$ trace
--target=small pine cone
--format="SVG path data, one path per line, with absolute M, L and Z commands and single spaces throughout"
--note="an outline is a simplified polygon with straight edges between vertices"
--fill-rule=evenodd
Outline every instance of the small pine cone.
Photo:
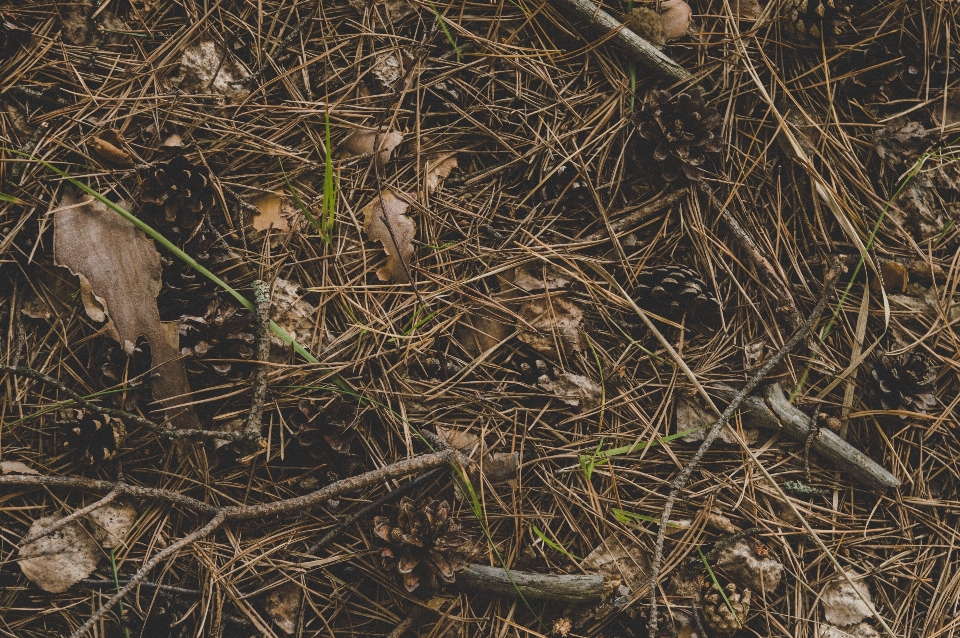
M 357 403 L 340 395 L 335 396 L 323 402 L 303 399 L 299 403 L 299 413 L 294 413 L 292 419 L 298 427 L 294 435 L 298 443 L 312 453 L 320 453 L 319 442 L 323 441 L 335 452 L 348 453 L 352 437 L 347 430 L 357 418 Z
M 718 153 L 721 147 L 717 132 L 722 120 L 715 108 L 706 106 L 702 94 L 696 89 L 690 89 L 672 96 L 668 91 L 654 90 L 648 94 L 642 110 L 633 117 L 641 135 L 653 148 L 653 157 L 660 165 L 663 178 L 671 182 L 682 175 L 693 182 L 701 179 L 703 165 L 709 154 Z
M 85 410 L 77 410 L 74 414 L 75 418 L 61 425 L 64 436 L 64 447 L 73 450 L 79 450 L 88 464 L 100 463 L 113 457 L 126 437 L 126 428 L 120 419 Z
M 159 225 L 176 226 L 183 230 L 194 229 L 200 222 L 204 214 L 215 205 L 215 193 L 210 182 L 209 172 L 205 168 L 195 166 L 180 154 L 171 159 L 151 168 L 150 176 L 144 182 L 140 197 L 141 201 L 145 203 L 144 211 L 150 222 Z
M 98 381 L 102 388 L 115 388 L 122 385 L 125 391 L 116 393 L 112 392 L 106 395 L 104 399 L 120 409 L 131 410 L 142 400 L 149 400 L 150 360 L 149 346 L 144 339 L 139 339 L 135 347 L 133 354 L 129 355 L 118 345 L 113 342 L 99 353 L 95 359 L 94 370 L 99 372 Z
M 872 365 L 871 374 L 875 382 L 881 405 L 886 409 L 923 413 L 937 405 L 937 401 L 934 395 L 937 370 L 929 361 L 925 355 L 919 352 L 906 352 L 897 355 L 884 354 Z
M 784 0 L 781 5 L 781 30 L 786 39 L 799 44 L 819 44 L 821 40 L 832 43 L 841 32 L 844 24 L 848 21 L 848 9 L 843 4 L 844 0 Z
M 374 518 L 374 534 L 388 545 L 381 552 L 384 570 L 398 572 L 406 589 L 411 592 L 423 585 L 432 590 L 437 589 L 440 581 L 447 583 L 455 583 L 456 573 L 467 566 L 461 553 L 469 539 L 451 515 L 448 503 L 429 499 L 417 506 L 409 497 L 401 497 L 396 524 L 387 517 L 379 516 Z
M 32 32 L 17 21 L 16 16 L 10 13 L 0 12 L 0 58 L 8 59 L 19 51 L 30 42 L 32 36 Z
M 667 264 L 642 273 L 638 277 L 636 291 L 637 303 L 642 307 L 671 320 L 677 321 L 686 316 L 688 323 L 712 330 L 717 325 L 720 315 L 720 305 L 718 300 L 713 296 L 704 280 L 692 269 L 676 264 Z
M 252 316 L 246 310 L 215 298 L 210 304 L 203 316 L 181 316 L 178 321 L 181 354 L 186 358 L 185 365 L 189 374 L 197 380 L 202 387 L 221 385 L 226 381 L 246 378 L 253 367 L 255 337 Z
M 723 637 L 733 636 L 742 628 L 749 612 L 751 597 L 751 591 L 747 589 L 740 591 L 734 582 L 727 583 L 723 588 L 726 600 L 717 589 L 712 579 L 704 576 L 701 582 L 702 586 L 699 604 L 699 608 L 704 626 L 713 632 L 716 636 Z

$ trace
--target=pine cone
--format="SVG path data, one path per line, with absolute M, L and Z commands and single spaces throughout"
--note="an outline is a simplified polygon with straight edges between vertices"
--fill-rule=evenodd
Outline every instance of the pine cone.
M 247 377 L 253 366 L 244 362 L 253 360 L 255 354 L 253 348 L 255 340 L 251 314 L 245 310 L 216 298 L 210 304 L 203 316 L 182 316 L 178 321 L 180 340 L 180 353 L 188 358 L 185 363 L 188 373 L 200 383 L 195 387 L 193 378 L 190 385 L 195 390 L 205 387 L 223 384 L 225 380 L 235 380 Z
M 61 425 L 64 436 L 64 447 L 74 450 L 79 450 L 88 464 L 98 463 L 113 457 L 126 436 L 126 428 L 120 419 L 85 410 L 76 410 L 74 414 L 75 418 Z
M 435 590 L 441 581 L 454 584 L 457 572 L 465 568 L 466 563 L 460 553 L 469 539 L 451 515 L 447 501 L 438 502 L 430 498 L 418 507 L 409 497 L 402 497 L 400 502 L 397 523 L 393 524 L 388 517 L 377 516 L 374 520 L 374 533 L 388 545 L 381 553 L 384 570 L 399 572 L 406 590 L 411 592 L 423 585 Z
M 642 110 L 633 119 L 638 128 L 640 135 L 653 146 L 653 157 L 661 166 L 661 172 L 664 179 L 671 182 L 684 174 L 688 180 L 697 181 L 701 178 L 702 167 L 709 154 L 720 152 L 721 146 L 715 131 L 721 123 L 721 117 L 715 108 L 706 106 L 702 95 L 695 88 L 673 96 L 668 91 L 654 90 L 648 94 Z
M 113 341 L 96 356 L 94 370 L 99 372 L 98 380 L 102 388 L 115 388 L 122 385 L 125 392 L 111 392 L 103 398 L 120 409 L 130 410 L 136 407 L 141 400 L 150 400 L 150 389 L 148 383 L 150 376 L 150 357 L 149 346 L 142 337 L 136 344 L 133 355 L 127 355 L 125 351 Z
M 919 352 L 906 352 L 897 355 L 882 354 L 872 367 L 871 374 L 875 382 L 881 405 L 887 410 L 904 410 L 923 414 L 938 404 L 934 395 L 937 370 L 929 361 L 925 355 Z
M 686 315 L 687 323 L 711 330 L 717 325 L 720 314 L 720 304 L 710 291 L 707 285 L 695 270 L 676 264 L 667 264 L 639 274 L 636 290 L 637 303 L 642 307 L 673 321 L 678 321 Z
M 785 38 L 798 44 L 819 44 L 821 40 L 832 43 L 841 32 L 843 26 L 848 20 L 848 12 L 846 7 L 842 4 L 844 0 L 785 0 L 781 5 L 781 29 Z
M 30 42 L 33 33 L 27 28 L 18 22 L 13 14 L 4 12 L 0 12 L 0 58 L 6 60 L 18 52 L 26 45 Z
M 180 154 L 152 168 L 150 176 L 145 180 L 140 198 L 145 203 L 144 212 L 150 224 L 176 226 L 183 230 L 193 229 L 199 224 L 204 213 L 211 209 L 215 203 L 215 193 L 210 183 L 209 173 L 204 167 L 196 167 Z
M 334 451 L 342 453 L 348 452 L 352 436 L 347 436 L 347 429 L 357 418 L 357 405 L 355 401 L 344 399 L 343 395 L 337 395 L 322 403 L 317 401 L 304 399 L 299 402 L 299 414 L 295 412 L 292 419 L 298 428 L 294 435 L 298 443 L 312 453 L 319 453 L 318 443 L 322 440 Z
M 733 636 L 742 628 L 749 612 L 751 597 L 751 591 L 747 588 L 739 592 L 735 583 L 729 582 L 724 587 L 725 600 L 710 577 L 704 576 L 701 582 L 701 592 L 699 608 L 704 626 L 718 636 L 722 637 Z

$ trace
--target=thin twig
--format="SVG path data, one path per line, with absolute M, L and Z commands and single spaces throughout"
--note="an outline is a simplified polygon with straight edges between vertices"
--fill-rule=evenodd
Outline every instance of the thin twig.
M 261 280 L 255 280 L 252 284 L 255 308 L 254 312 L 256 324 L 256 339 L 258 348 L 257 357 L 259 363 L 256 370 L 250 408 L 246 421 L 244 432 L 245 445 L 249 452 L 253 452 L 260 447 L 261 441 L 262 419 L 268 379 L 268 370 L 266 364 L 269 358 L 270 344 L 269 332 L 270 312 L 270 287 Z
M 412 628 L 415 622 L 419 619 L 422 614 L 422 608 L 416 608 L 405 618 L 388 634 L 386 638 L 399 638 Z
M 165 593 L 186 596 L 198 597 L 203 594 L 200 590 L 156 583 L 148 581 L 142 581 L 138 583 L 140 588 L 153 589 Z M 112 589 L 116 587 L 116 583 L 114 580 L 102 579 L 83 579 L 78 584 L 84 586 L 95 588 L 103 587 Z M 123 584 L 127 583 L 132 579 L 124 577 L 119 577 L 118 581 Z
M 729 420 L 735 415 L 741 404 L 751 392 L 788 353 L 807 336 L 826 306 L 840 274 L 834 270 L 829 276 L 820 299 L 810 315 L 784 344 L 747 382 L 732 400 L 705 436 L 701 445 L 692 458 L 673 481 L 670 492 L 661 514 L 650 574 L 650 612 L 648 625 L 651 638 L 657 636 L 657 596 L 660 568 L 662 563 L 666 532 L 672 510 L 680 491 L 686 486 L 693 472 Z

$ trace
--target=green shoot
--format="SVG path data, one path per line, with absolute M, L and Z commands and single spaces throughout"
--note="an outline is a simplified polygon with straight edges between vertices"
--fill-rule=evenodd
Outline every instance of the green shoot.
M 0 193 L 0 202 L 15 204 L 23 203 L 17 197 L 3 193 Z
M 110 561 L 116 589 L 119 594 L 121 589 L 120 585 L 115 556 L 115 552 L 114 548 L 110 548 Z M 118 601 L 118 607 L 120 619 L 123 627 L 125 637 L 130 638 L 130 632 L 123 621 L 124 611 L 124 607 L 122 599 Z
M 322 224 L 323 230 L 321 234 L 329 244 L 331 240 L 335 218 L 338 194 L 338 187 L 333 172 L 333 166 L 329 111 L 325 115 L 325 167 L 322 206 Z
M 284 178 L 287 187 L 291 195 L 303 214 L 308 220 L 324 241 L 329 243 L 329 239 L 324 233 L 319 224 L 307 205 L 302 201 L 284 169 L 281 162 L 279 162 L 281 172 Z
M 447 40 L 455 52 L 459 61 L 461 60 L 462 56 L 461 52 L 454 38 L 449 30 L 443 17 L 439 12 L 432 0 L 430 0 L 431 9 L 438 21 L 440 27 L 444 33 Z
M 601 439 L 594 453 L 589 455 L 581 455 L 579 458 L 581 468 L 586 480 L 589 481 L 591 478 L 604 441 L 603 436 Z
M 743 622 L 737 615 L 724 590 L 720 585 L 706 557 L 698 545 L 697 549 L 703 563 L 713 583 L 713 584 L 720 593 L 728 608 L 741 627 L 743 626 Z
M 639 442 L 631 446 L 623 446 L 604 451 L 597 451 L 590 455 L 580 455 L 581 467 L 585 468 L 589 467 L 591 474 L 594 467 L 604 463 L 614 457 L 628 455 L 636 451 L 642 450 L 649 446 L 654 446 L 681 438 L 700 430 L 710 427 L 709 425 L 693 428 L 663 437 L 658 437 L 656 440 Z M 588 474 L 587 479 L 591 478 Z
M 403 335 L 407 336 L 415 332 L 418 328 L 427 323 L 441 313 L 441 308 L 430 313 L 426 316 L 417 320 L 417 316 L 421 313 L 423 309 L 418 307 L 411 319 L 403 329 Z M 393 343 L 397 342 L 397 337 L 393 337 L 388 340 L 389 343 Z
M 571 553 L 563 547 L 563 546 L 547 537 L 541 530 L 531 523 L 530 527 L 534 534 L 548 546 L 553 549 L 561 553 L 571 559 L 576 561 L 580 561 L 582 560 Z

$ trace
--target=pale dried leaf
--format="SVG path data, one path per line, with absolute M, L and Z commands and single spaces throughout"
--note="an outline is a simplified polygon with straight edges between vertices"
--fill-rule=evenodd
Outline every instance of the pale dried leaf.
M 364 229 L 369 239 L 381 242 L 387 257 L 386 264 L 376 272 L 381 281 L 393 281 L 401 283 L 408 283 L 409 279 L 405 268 L 414 252 L 413 242 L 415 226 L 412 220 L 403 214 L 409 205 L 390 191 L 383 191 L 382 196 L 384 209 L 381 209 L 380 198 L 376 198 L 363 209 L 364 219 Z
M 760 541 L 749 538 L 744 538 L 727 545 L 722 548 L 715 560 L 715 564 L 730 576 L 735 578 L 745 587 L 756 593 L 763 591 L 771 594 L 779 585 L 783 575 L 784 568 L 773 553 L 768 550 Z
M 580 332 L 583 314 L 578 306 L 561 295 L 554 295 L 550 297 L 531 300 L 522 304 L 519 312 L 522 322 L 517 326 L 520 330 L 518 338 L 544 356 L 555 356 L 558 345 L 563 353 L 568 356 L 582 349 L 582 338 Z
M 101 160 L 106 164 L 128 168 L 133 167 L 135 163 L 134 159 L 125 148 L 126 143 L 119 131 L 115 129 L 107 129 L 90 139 L 90 150 Z
M 729 518 L 718 511 L 714 510 L 705 513 L 705 520 L 708 525 L 726 534 L 736 534 L 739 530 L 732 522 Z
M 289 219 L 294 211 L 288 199 L 271 193 L 267 193 L 254 198 L 251 203 L 258 209 L 260 214 L 253 217 L 252 224 L 255 230 L 264 231 L 270 228 L 279 231 L 286 231 L 290 229 Z
M 457 325 L 456 338 L 466 351 L 475 358 L 500 343 L 511 333 L 511 329 L 507 324 L 508 317 L 502 313 L 491 314 L 488 309 L 481 312 L 465 315 Z
M 91 528 L 94 538 L 105 548 L 109 549 L 121 546 L 126 535 L 132 528 L 137 516 L 137 510 L 129 503 L 114 501 L 97 508 L 85 516 L 91 522 Z
M 385 88 L 390 89 L 403 77 L 403 72 L 400 59 L 397 55 L 391 52 L 387 52 L 376 55 L 371 73 Z
M 526 264 L 515 269 L 513 280 L 513 285 L 526 292 L 532 292 L 546 290 L 556 290 L 569 286 L 571 280 L 551 266 L 537 262 Z
M 485 449 L 478 436 L 466 430 L 462 430 L 453 428 L 448 428 L 438 425 L 436 429 L 439 437 L 449 445 L 468 454 L 472 452 L 479 442 L 481 446 L 481 449 Z
M 826 622 L 839 627 L 846 627 L 860 622 L 866 618 L 871 617 L 875 612 L 868 586 L 864 581 L 857 579 L 861 576 L 853 569 L 847 567 L 846 574 L 854 581 L 855 591 L 845 579 L 839 576 L 831 580 L 822 590 L 820 600 Z M 869 606 L 861 600 L 860 594 L 869 602 Z
M 702 441 L 712 425 L 717 419 L 713 412 L 705 408 L 695 399 L 682 396 L 677 399 L 676 410 L 675 432 L 681 432 L 696 428 L 696 430 L 682 437 L 682 441 L 689 443 Z M 720 432 L 717 440 L 730 445 L 738 445 L 737 440 L 725 426 Z M 751 444 L 756 442 L 759 437 L 759 430 L 755 428 L 745 428 L 743 432 L 744 439 Z
M 538 379 L 538 385 L 545 390 L 555 395 L 569 405 L 578 406 L 582 403 L 585 409 L 599 404 L 602 394 L 602 390 L 600 386 L 590 379 L 584 376 L 571 373 L 562 373 L 554 380 L 545 374 Z
M 170 135 L 162 142 L 161 146 L 167 148 L 177 148 L 183 146 L 183 141 L 182 137 L 178 134 L 175 133 Z
M 427 160 L 424 181 L 425 187 L 428 193 L 432 193 L 438 189 L 442 181 L 447 178 L 453 169 L 458 167 L 458 161 L 455 153 L 448 153 L 439 157 L 434 160 Z
M 22 462 L 16 461 L 0 461 L 0 474 L 14 474 L 39 475 L 38 471 L 31 468 Z
M 99 201 L 91 199 L 81 202 L 71 193 L 66 193 L 54 218 L 54 259 L 56 264 L 67 268 L 80 278 L 81 291 L 87 313 L 94 321 L 108 319 L 107 332 L 130 354 L 138 338 L 144 336 L 150 346 L 153 367 L 157 374 L 151 381 L 152 396 L 164 405 L 167 417 L 175 427 L 195 429 L 200 427 L 193 409 L 176 407 L 189 390 L 187 376 L 178 351 L 170 346 L 160 319 L 156 298 L 161 286 L 161 267 L 159 255 L 152 241 L 128 221 Z
M 822 625 L 820 628 L 820 638 L 880 638 L 881 634 L 877 630 L 867 623 L 859 623 L 850 627 L 842 628 L 835 627 L 831 625 Z
M 499 452 L 487 456 L 483 459 L 482 466 L 482 472 L 485 479 L 494 485 L 502 483 L 511 483 L 516 481 L 518 476 L 521 462 L 520 452 Z
M 660 4 L 661 15 L 664 25 L 664 34 L 665 38 L 668 42 L 686 36 L 690 28 L 692 16 L 692 10 L 685 0 L 663 0 Z
M 297 618 L 299 612 L 302 590 L 297 583 L 287 582 L 268 592 L 264 598 L 264 608 L 267 614 L 285 634 L 291 635 L 295 633 Z
M 585 557 L 581 565 L 587 572 L 600 572 L 614 579 L 619 579 L 634 592 L 639 592 L 648 585 L 651 563 L 648 551 L 625 536 L 618 534 L 611 534 L 602 540 L 600 544 L 589 554 Z
M 349 0 L 349 5 L 363 15 L 368 8 L 385 11 L 390 21 L 395 22 L 415 12 L 417 7 L 408 0 Z
M 338 149 L 338 154 L 342 154 L 342 157 L 351 157 L 361 155 L 367 156 L 373 154 L 376 134 L 376 128 L 356 128 L 343 140 Z M 389 161 L 393 151 L 403 141 L 403 134 L 396 130 L 381 131 L 379 138 L 376 142 L 378 146 L 378 161 L 382 165 Z
M 72 521 L 51 534 L 43 536 L 19 549 L 17 561 L 25 576 L 32 582 L 45 591 L 53 593 L 62 593 L 81 580 L 88 577 L 95 570 L 100 554 L 100 550 L 96 542 L 77 521 Z M 37 535 L 45 528 L 60 519 L 62 515 L 52 515 L 34 521 L 26 535 Z
M 294 340 L 308 348 L 314 344 L 314 334 L 318 320 L 316 307 L 303 299 L 303 294 L 299 286 L 293 282 L 278 277 L 273 284 L 271 303 L 271 315 L 275 323 L 286 331 Z M 271 342 L 279 348 L 286 348 L 285 344 L 277 337 L 271 333 Z
M 184 51 L 174 74 L 161 79 L 160 83 L 165 92 L 171 92 L 176 89 L 184 93 L 193 94 L 208 94 L 212 92 L 221 95 L 227 103 L 240 103 L 250 95 L 248 84 L 252 74 L 236 57 L 212 40 L 200 40 Z
M 909 282 L 909 272 L 906 266 L 898 262 L 890 260 L 884 260 L 879 262 L 879 269 L 882 276 L 882 282 L 880 277 L 873 277 L 870 282 L 871 288 L 874 292 L 879 294 L 881 287 L 889 293 L 901 293 L 905 291 Z

